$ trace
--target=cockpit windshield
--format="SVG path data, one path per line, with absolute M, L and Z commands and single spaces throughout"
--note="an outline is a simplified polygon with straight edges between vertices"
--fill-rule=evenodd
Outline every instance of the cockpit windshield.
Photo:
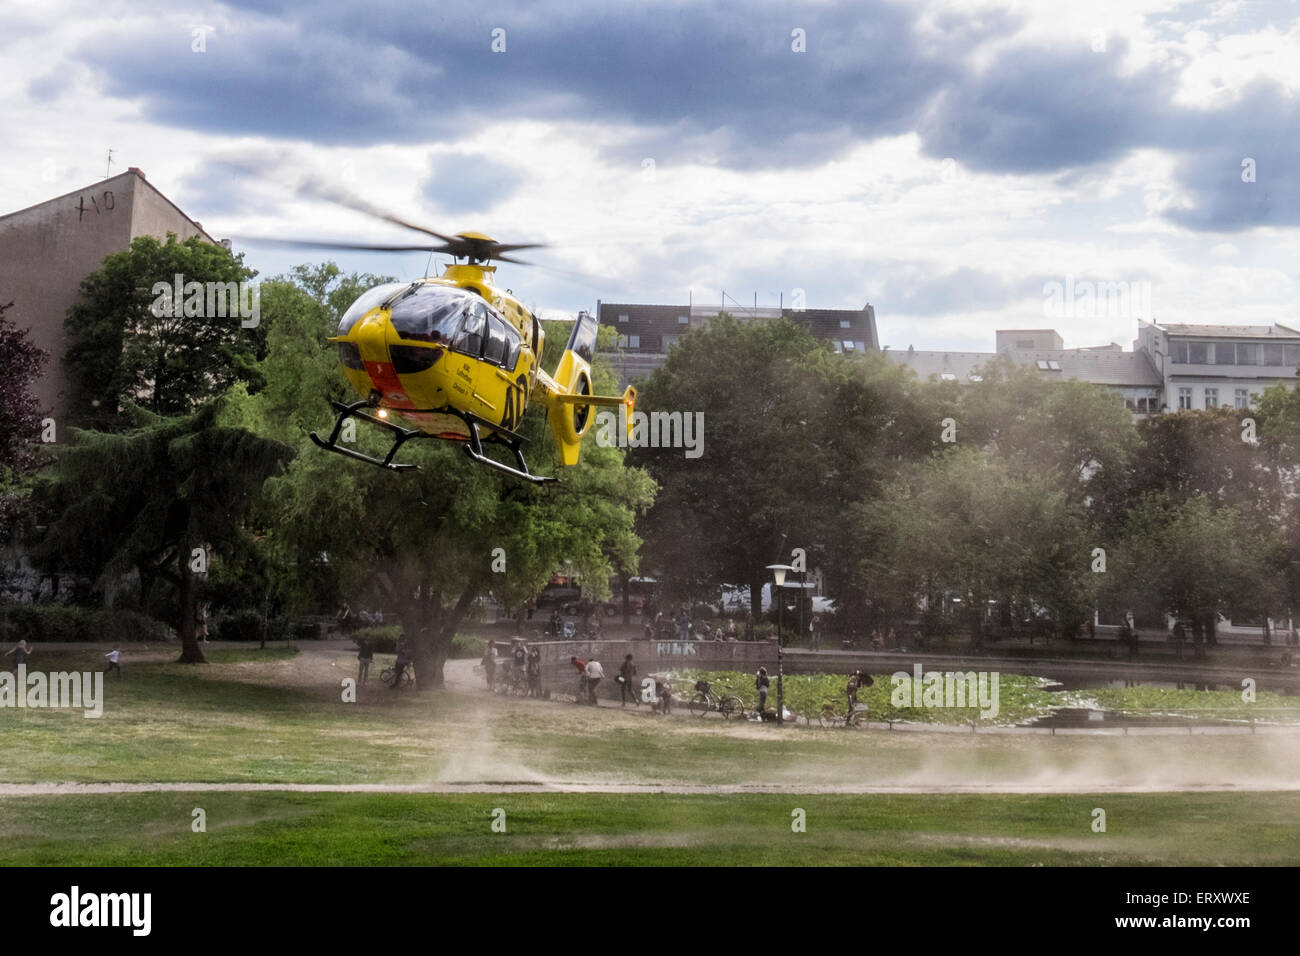
M 476 296 L 458 289 L 425 283 L 408 295 L 400 297 L 391 307 L 391 321 L 400 338 L 428 342 L 449 344 L 459 330 L 464 316 L 474 304 L 481 302 Z
M 361 295 L 347 310 L 340 321 L 338 335 L 346 335 L 357 321 L 408 285 L 408 283 L 389 283 L 372 288 Z

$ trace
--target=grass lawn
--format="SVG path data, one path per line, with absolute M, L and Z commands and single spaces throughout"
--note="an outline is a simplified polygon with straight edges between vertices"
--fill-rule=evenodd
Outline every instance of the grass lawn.
M 490 795 L 247 793 L 207 793 L 0 798 L 0 864 L 7 865 L 781 865 L 1292 865 L 1300 855 L 1300 794 L 1032 795 L 742 796 L 564 794 Z M 1092 811 L 1100 806 L 1107 813 L 1107 832 L 1091 832 Z M 190 830 L 195 807 L 206 812 L 206 833 Z M 506 833 L 491 832 L 493 809 L 504 809 Z M 791 832 L 794 809 L 806 812 L 806 833 Z
M 651 715 L 646 711 L 489 696 L 474 679 L 470 660 L 448 664 L 448 689 L 428 696 L 387 689 L 374 677 L 392 658 L 378 657 L 356 703 L 343 701 L 342 678 L 356 676 L 355 652 L 340 643 L 302 649 L 212 649 L 206 666 L 174 664 L 174 648 L 130 648 L 123 656 L 124 679 L 106 678 L 103 717 L 87 720 L 79 710 L 0 710 L 0 783 L 100 783 L 415 784 L 512 782 L 703 787 L 779 786 L 785 793 L 500 794 L 225 792 L 0 795 L 0 863 L 244 864 L 447 863 L 1079 863 L 1291 863 L 1300 856 L 1300 739 L 1289 735 L 1142 737 L 1067 737 L 828 729 Z M 847 786 L 1066 789 L 1072 793 L 833 795 L 824 789 Z M 98 668 L 101 650 L 39 651 L 32 659 L 50 671 Z M 1286 792 L 1086 794 L 1145 786 L 1245 788 Z M 507 810 L 507 834 L 489 831 L 492 808 Z M 1109 833 L 1090 832 L 1094 807 L 1108 811 Z M 808 833 L 791 833 L 791 809 L 808 811 Z M 207 811 L 207 833 L 191 833 L 191 810 Z

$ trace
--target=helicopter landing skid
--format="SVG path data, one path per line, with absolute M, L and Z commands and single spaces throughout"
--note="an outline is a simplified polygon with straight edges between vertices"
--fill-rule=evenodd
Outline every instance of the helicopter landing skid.
M 446 437 L 400 426 L 392 422 L 364 413 L 363 409 L 374 406 L 363 400 L 347 404 L 331 401 L 331 405 L 337 413 L 335 425 L 327 441 L 314 432 L 310 434 L 311 440 L 322 449 L 394 471 L 419 469 L 417 464 L 393 462 L 394 457 L 406 442 L 415 439 L 430 439 L 460 441 L 468 457 L 474 461 L 537 484 L 558 481 L 553 477 L 536 476 L 530 472 L 520 449 L 526 439 L 469 413 L 452 408 L 414 410 L 420 412 L 454 415 L 465 424 L 469 439 Z M 396 436 L 385 457 L 380 459 L 340 445 L 339 439 L 344 423 L 353 416 L 391 432 Z M 493 429 L 494 434 L 487 440 L 507 446 L 514 456 L 519 468 L 514 468 L 487 456 L 483 450 L 483 441 L 479 429 L 480 425 Z

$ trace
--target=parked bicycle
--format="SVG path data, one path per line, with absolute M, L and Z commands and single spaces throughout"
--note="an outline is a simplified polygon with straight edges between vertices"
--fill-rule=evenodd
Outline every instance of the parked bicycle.
M 695 692 L 688 705 L 693 716 L 702 717 L 709 712 L 716 711 L 722 715 L 723 719 L 743 718 L 745 713 L 743 701 L 739 697 L 732 695 L 718 695 L 713 692 L 708 681 L 700 680 L 694 686 Z

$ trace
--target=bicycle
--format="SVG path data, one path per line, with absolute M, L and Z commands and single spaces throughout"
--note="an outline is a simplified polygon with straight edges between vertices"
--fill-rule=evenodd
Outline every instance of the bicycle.
M 397 671 L 396 666 L 392 666 L 384 669 L 380 674 L 381 681 L 388 687 L 393 687 Z M 414 686 L 415 680 L 412 666 L 408 664 L 402 669 L 401 684 L 402 687 L 407 687 Z
M 833 704 L 827 702 L 823 706 L 818 719 L 822 727 L 844 726 L 849 727 L 860 727 L 863 717 L 867 710 L 867 704 L 858 703 L 853 710 L 845 714 L 839 713 Z
M 745 712 L 743 701 L 739 697 L 732 695 L 718 696 L 712 692 L 709 681 L 696 681 L 695 693 L 689 702 L 689 708 L 692 716 L 701 717 L 715 709 L 725 719 L 737 718 L 743 719 Z

